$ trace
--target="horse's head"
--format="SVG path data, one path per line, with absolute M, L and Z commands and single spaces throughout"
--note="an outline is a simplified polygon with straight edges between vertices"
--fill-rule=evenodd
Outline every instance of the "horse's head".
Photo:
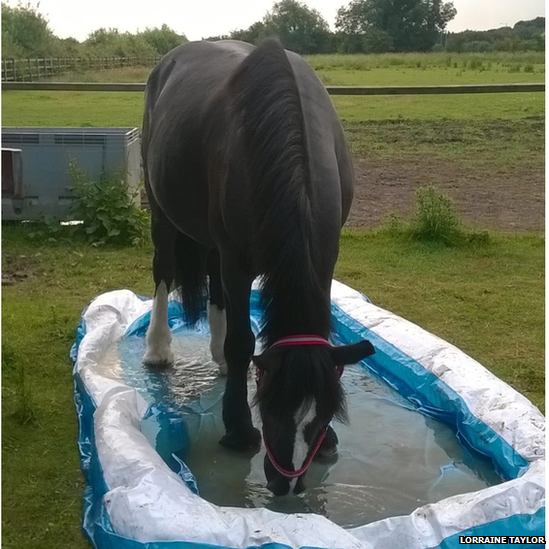
M 253 357 L 253 361 L 259 370 L 258 385 L 255 401 L 259 408 L 263 424 L 263 437 L 267 452 L 264 465 L 268 489 L 276 495 L 285 495 L 289 492 L 292 480 L 297 479 L 293 492 L 300 493 L 305 489 L 304 478 L 307 467 L 322 443 L 329 423 L 334 417 L 346 421 L 345 397 L 340 380 L 341 369 L 344 364 L 352 364 L 374 353 L 374 348 L 368 340 L 356 344 L 338 347 L 319 345 L 274 346 L 266 350 L 262 355 Z

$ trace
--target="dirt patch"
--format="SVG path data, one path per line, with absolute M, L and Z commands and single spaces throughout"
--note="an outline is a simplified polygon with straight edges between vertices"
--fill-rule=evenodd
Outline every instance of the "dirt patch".
M 346 226 L 370 228 L 379 224 L 392 212 L 406 218 L 412 214 L 414 205 L 414 190 L 423 185 L 432 184 L 453 198 L 462 220 L 468 224 L 476 227 L 509 231 L 543 231 L 545 224 L 545 178 L 543 169 L 531 169 L 492 171 L 471 170 L 451 161 L 420 159 L 412 161 L 392 161 L 377 159 L 355 159 L 356 185 L 354 203 Z
M 10 254 L 2 254 L 2 286 L 11 286 L 27 280 L 35 276 L 38 266 L 38 259 L 24 255 Z

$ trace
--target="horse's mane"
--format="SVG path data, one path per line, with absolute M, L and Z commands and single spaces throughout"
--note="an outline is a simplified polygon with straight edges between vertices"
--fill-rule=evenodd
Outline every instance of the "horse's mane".
M 282 336 L 304 330 L 328 336 L 330 326 L 330 308 L 315 268 L 314 227 L 310 201 L 311 183 L 305 125 L 300 95 L 291 63 L 281 44 L 273 39 L 260 44 L 240 65 L 230 79 L 228 87 L 234 110 L 239 119 L 239 134 L 246 159 L 251 191 L 251 214 L 253 222 L 254 269 L 262 275 L 262 302 L 264 313 L 261 336 L 268 346 Z

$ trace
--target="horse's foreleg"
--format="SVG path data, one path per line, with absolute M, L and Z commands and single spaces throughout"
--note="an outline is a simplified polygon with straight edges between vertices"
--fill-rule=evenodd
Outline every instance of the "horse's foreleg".
M 147 349 L 143 359 L 144 363 L 153 366 L 165 366 L 174 362 L 174 356 L 170 348 L 172 338 L 168 325 L 168 295 L 173 279 L 174 250 L 177 231 L 162 214 L 159 212 L 153 215 L 152 224 L 152 236 L 155 249 L 153 264 L 153 275 L 156 288 L 151 315 L 151 321 L 146 336 Z
M 227 366 L 224 353 L 224 344 L 226 336 L 226 315 L 221 278 L 219 252 L 213 249 L 208 258 L 208 266 L 210 297 L 207 311 L 211 337 L 210 344 L 210 349 L 212 358 L 219 366 L 220 375 L 227 375 Z
M 227 377 L 226 388 L 223 399 L 223 419 L 226 431 L 220 442 L 223 445 L 238 450 L 244 450 L 258 447 L 261 439 L 259 431 L 253 427 L 247 396 L 247 378 L 248 370 L 255 343 L 255 339 L 250 326 L 249 305 L 251 285 L 252 279 L 241 267 L 238 261 L 233 257 L 226 257 L 222 255 L 221 270 L 227 317 L 227 331 L 224 347 L 224 352 L 227 363 Z

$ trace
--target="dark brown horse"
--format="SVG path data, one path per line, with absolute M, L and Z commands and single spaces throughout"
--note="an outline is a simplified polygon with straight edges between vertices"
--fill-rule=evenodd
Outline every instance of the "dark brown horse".
M 369 341 L 343 347 L 330 347 L 326 341 L 330 334 L 330 287 L 337 257 L 340 230 L 347 217 L 353 196 L 353 169 L 342 127 L 326 90 L 313 71 L 298 55 L 284 50 L 278 42 L 270 40 L 257 47 L 235 41 L 186 43 L 167 54 L 153 70 L 147 84 L 143 136 L 143 154 L 147 189 L 152 212 L 152 233 L 155 250 L 153 272 L 156 288 L 144 362 L 154 366 L 173 362 L 167 319 L 167 296 L 173 281 L 180 287 L 188 322 L 195 323 L 205 306 L 209 280 L 208 316 L 212 335 L 211 353 L 227 377 L 222 413 L 226 431 L 221 444 L 239 450 L 257 447 L 262 437 L 253 425 L 247 398 L 247 375 L 256 342 L 250 326 L 249 305 L 252 280 L 261 275 L 264 316 L 261 337 L 267 350 L 253 361 L 262 372 L 256 397 L 263 423 L 263 436 L 270 453 L 264 464 L 269 489 L 276 494 L 287 494 L 292 478 L 297 477 L 296 492 L 303 489 L 304 463 L 309 463 L 314 451 L 334 452 L 338 439 L 328 424 L 333 416 L 345 417 L 345 401 L 336 366 L 355 362 L 374 352 Z M 286 339 L 304 334 L 304 339 Z

